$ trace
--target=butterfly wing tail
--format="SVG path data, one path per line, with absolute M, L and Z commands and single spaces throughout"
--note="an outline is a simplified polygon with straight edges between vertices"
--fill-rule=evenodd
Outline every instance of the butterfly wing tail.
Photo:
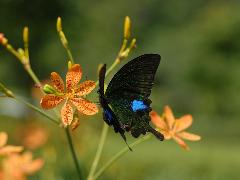
M 126 137 L 124 134 L 125 133 L 120 132 L 121 136 L 128 147 L 130 151 L 133 151 L 127 142 Z
M 155 137 L 161 141 L 165 140 L 164 139 L 164 138 L 163 134 L 162 134 L 154 129 L 155 128 L 150 127 L 148 130 L 148 132 L 152 133 Z

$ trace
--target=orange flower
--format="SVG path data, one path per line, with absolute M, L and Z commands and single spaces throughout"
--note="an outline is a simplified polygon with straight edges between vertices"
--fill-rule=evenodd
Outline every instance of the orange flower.
M 164 111 L 162 117 L 161 117 L 154 111 L 150 112 L 151 120 L 155 126 L 156 125 L 160 132 L 164 135 L 165 139 L 174 139 L 180 146 L 186 150 L 189 150 L 189 148 L 185 142 L 181 139 L 184 139 L 192 141 L 197 141 L 201 139 L 202 138 L 198 135 L 193 134 L 185 131 L 184 130 L 191 126 L 192 122 L 192 116 L 190 115 L 185 115 L 179 118 L 180 119 L 175 119 L 175 118 L 171 109 L 169 106 L 165 106 L 164 109 Z
M 0 155 L 9 155 L 13 153 L 17 153 L 22 151 L 23 149 L 23 147 L 22 146 L 18 146 L 6 145 L 8 137 L 7 133 L 3 132 L 0 132 Z
M 20 180 L 25 180 L 27 175 L 32 175 L 43 167 L 44 161 L 41 159 L 37 159 L 33 160 L 32 153 L 30 152 L 26 152 L 22 154 L 13 154 L 3 161 L 3 166 L 2 177 L 3 175 L 4 179 L 13 180 L 15 179 Z
M 51 80 L 54 85 L 55 90 L 56 88 L 56 93 L 54 94 L 48 94 L 44 96 L 41 100 L 40 104 L 41 104 L 42 108 L 46 109 L 50 109 L 55 107 L 59 104 L 65 100 L 67 101 L 65 103 L 61 110 L 61 114 L 62 120 L 64 126 L 70 125 L 73 119 L 73 115 L 74 111 L 72 105 L 76 107 L 78 111 L 86 115 L 93 115 L 97 113 L 98 111 L 97 105 L 81 97 L 86 95 L 90 93 L 96 86 L 95 82 L 93 81 L 88 80 L 84 82 L 79 85 L 78 84 L 82 76 L 82 72 L 81 68 L 79 64 L 75 64 L 69 69 L 67 74 L 66 77 L 66 92 L 64 89 L 64 83 L 61 77 L 60 77 L 58 73 L 54 72 L 51 73 Z
M 42 146 L 47 142 L 48 138 L 48 134 L 46 128 L 44 129 L 43 127 L 37 126 L 33 124 L 27 125 L 27 128 L 24 129 L 22 133 L 23 133 L 23 137 L 21 138 L 23 142 L 24 147 L 26 147 L 30 149 L 36 149 Z

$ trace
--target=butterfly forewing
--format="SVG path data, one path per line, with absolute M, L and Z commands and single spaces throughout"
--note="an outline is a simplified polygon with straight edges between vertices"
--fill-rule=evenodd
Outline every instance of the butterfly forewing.
M 156 54 L 146 54 L 136 58 L 129 62 L 120 69 L 114 76 L 110 82 L 107 88 L 105 95 L 106 97 L 111 99 L 112 95 L 116 93 L 119 95 L 125 94 L 138 97 L 145 98 L 149 97 L 153 84 L 155 74 L 157 69 L 160 62 L 160 55 Z

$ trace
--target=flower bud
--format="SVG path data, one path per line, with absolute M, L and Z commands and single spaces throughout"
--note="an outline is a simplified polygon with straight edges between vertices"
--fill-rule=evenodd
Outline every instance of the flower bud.
M 8 89 L 1 83 L 0 84 L 0 92 L 1 92 L 6 95 L 6 96 L 11 97 L 13 98 L 14 96 L 12 92 Z
M 68 69 L 71 69 L 72 67 L 72 62 L 70 61 L 68 61 Z
M 2 44 L 4 38 L 4 34 L 2 33 L 0 33 L 0 44 Z
M 5 38 L 3 33 L 0 33 L 0 44 L 4 45 L 4 46 L 8 43 L 8 39 Z
M 66 38 L 64 33 L 61 31 L 59 33 L 60 38 L 62 43 L 65 48 L 68 48 L 68 42 Z
M 23 57 L 25 54 L 24 50 L 21 48 L 20 48 L 17 50 L 19 54 Z
M 57 92 L 57 90 L 53 87 L 47 84 L 45 86 L 44 84 L 43 91 L 47 94 L 56 94 Z
M 27 44 L 29 40 L 29 31 L 28 27 L 24 27 L 23 32 L 23 39 L 24 43 L 26 43 Z
M 56 27 L 58 32 L 62 31 L 62 21 L 60 16 L 59 18 L 58 16 L 57 21 Z
M 127 16 L 125 17 L 124 28 L 124 37 L 125 39 L 129 39 L 130 38 L 130 34 L 131 22 L 129 16 Z
M 136 39 L 134 39 L 136 38 L 132 39 L 130 46 L 129 47 L 131 51 L 133 49 L 136 48 Z

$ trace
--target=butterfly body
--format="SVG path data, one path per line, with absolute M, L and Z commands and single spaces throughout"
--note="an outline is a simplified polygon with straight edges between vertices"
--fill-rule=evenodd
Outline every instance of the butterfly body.
M 150 132 L 154 134 L 158 139 L 163 140 L 163 135 L 152 128 L 149 124 L 150 119 L 149 112 L 152 110 L 150 106 L 151 102 L 149 98 L 153 84 L 154 77 L 158 66 L 160 62 L 160 55 L 154 54 L 146 54 L 136 58 L 129 62 L 120 69 L 114 76 L 110 82 L 105 93 L 104 90 L 104 85 L 106 69 L 106 64 L 101 68 L 99 74 L 99 97 L 100 103 L 103 109 L 103 118 L 105 122 L 109 125 L 113 127 L 116 133 L 120 133 L 124 140 L 126 141 L 125 132 L 131 132 L 132 136 L 136 138 L 142 134 L 146 134 L 146 132 Z

